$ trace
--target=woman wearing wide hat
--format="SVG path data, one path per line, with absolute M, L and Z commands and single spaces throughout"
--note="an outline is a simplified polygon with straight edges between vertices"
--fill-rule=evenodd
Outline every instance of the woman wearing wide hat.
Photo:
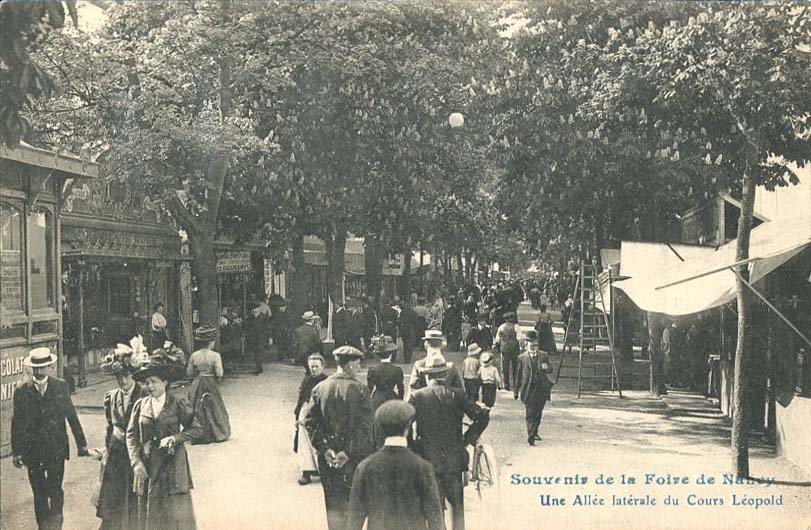
M 203 324 L 195 330 L 195 340 L 203 346 L 193 353 L 189 360 L 187 371 L 188 377 L 194 377 L 194 381 L 190 387 L 189 394 L 193 404 L 195 415 L 206 433 L 194 443 L 202 443 L 221 442 L 227 440 L 231 433 L 229 416 L 220 391 L 219 385 L 224 375 L 221 355 L 213 349 L 217 334 L 217 328 L 211 325 Z
M 133 363 L 133 348 L 124 344 L 118 344 L 113 354 L 109 355 L 102 366 L 104 370 L 114 375 L 119 387 L 110 391 L 104 396 L 104 407 L 107 423 L 105 442 L 106 453 L 99 491 L 96 516 L 103 520 L 99 530 L 116 530 L 130 528 L 130 521 L 137 519 L 137 497 L 133 491 L 133 478 L 126 441 L 126 433 L 135 403 L 141 398 L 144 392 L 131 376 L 138 368 L 136 359 Z
M 155 530 L 174 529 L 197 530 L 191 497 L 192 481 L 185 444 L 195 440 L 205 433 L 195 418 L 191 404 L 185 399 L 171 395 L 166 389 L 171 382 L 183 377 L 183 367 L 164 354 L 157 352 L 132 376 L 135 380 L 144 384 L 149 393 L 135 404 L 127 431 L 127 446 L 134 476 L 134 486 L 139 498 L 136 529 Z

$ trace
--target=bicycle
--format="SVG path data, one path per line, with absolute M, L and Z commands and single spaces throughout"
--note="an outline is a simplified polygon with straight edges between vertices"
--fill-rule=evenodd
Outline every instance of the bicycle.
M 500 498 L 499 472 L 495 452 L 492 446 L 483 442 L 481 436 L 470 446 L 472 449 L 472 454 L 469 461 L 470 465 L 469 471 L 466 475 L 465 486 L 472 483 L 480 500 L 498 506 Z

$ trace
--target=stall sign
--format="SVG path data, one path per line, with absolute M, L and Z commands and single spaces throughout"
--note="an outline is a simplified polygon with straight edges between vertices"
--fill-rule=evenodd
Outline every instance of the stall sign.
M 217 255 L 218 256 L 216 268 L 217 273 L 235 273 L 248 272 L 251 270 L 250 251 L 228 251 L 226 252 L 218 252 Z

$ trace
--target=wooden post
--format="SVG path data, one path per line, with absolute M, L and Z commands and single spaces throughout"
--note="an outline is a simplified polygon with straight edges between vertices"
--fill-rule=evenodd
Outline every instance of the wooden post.
M 84 337 L 85 333 L 84 326 L 84 304 L 83 293 L 84 271 L 84 262 L 80 260 L 76 262 L 79 276 L 78 283 L 78 306 L 79 330 L 78 339 L 79 337 L 78 377 L 77 386 L 84 387 L 87 385 L 87 380 L 86 357 L 87 355 Z

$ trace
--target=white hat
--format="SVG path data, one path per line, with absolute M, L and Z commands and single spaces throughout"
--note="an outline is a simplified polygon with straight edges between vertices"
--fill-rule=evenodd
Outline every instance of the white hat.
M 57 356 L 53 354 L 48 347 L 41 347 L 30 350 L 29 354 L 23 361 L 24 365 L 34 368 L 39 367 L 45 367 L 55 363 L 57 360 Z
M 313 311 L 308 311 L 304 313 L 302 317 L 303 320 L 310 320 L 314 319 L 316 315 L 315 314 Z

